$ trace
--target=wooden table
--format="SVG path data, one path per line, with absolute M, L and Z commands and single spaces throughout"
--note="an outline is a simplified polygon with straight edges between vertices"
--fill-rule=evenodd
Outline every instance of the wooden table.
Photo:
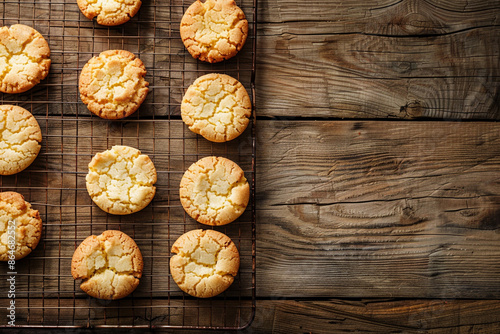
M 257 124 L 257 308 L 254 322 L 243 333 L 500 333 L 500 123 L 500 2 L 496 0 L 415 0 L 329 1 L 259 0 L 259 9 L 256 100 Z
M 500 1 L 394 1 L 318 1 L 260 0 L 257 82 L 258 147 L 257 202 L 257 316 L 248 332 L 299 333 L 340 333 L 353 331 L 379 333 L 500 333 L 500 124 L 496 122 L 500 117 Z

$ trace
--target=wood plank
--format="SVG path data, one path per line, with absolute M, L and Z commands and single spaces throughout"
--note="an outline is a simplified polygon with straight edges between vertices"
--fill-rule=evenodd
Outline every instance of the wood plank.
M 337 121 L 261 121 L 258 125 L 258 147 L 257 204 L 258 244 L 257 271 L 259 296 L 320 297 L 482 298 L 496 298 L 500 297 L 500 143 L 500 125 L 496 123 Z
M 292 300 L 258 300 L 256 317 L 250 328 L 243 333 L 260 333 L 267 332 L 288 334 L 289 333 L 323 333 L 327 334 L 352 332 L 373 333 L 423 333 L 438 334 L 461 333 L 498 333 L 500 329 L 500 300 L 487 300 L 483 301 L 473 300 L 338 300 L 316 301 Z
M 500 52 L 500 26 L 473 29 L 451 34 L 445 34 L 403 37 L 360 33 L 332 34 L 326 26 L 321 29 L 312 25 L 292 22 L 279 25 L 264 25 L 262 35 L 259 41 L 257 79 L 257 113 L 261 116 L 361 118 L 406 118 L 429 117 L 440 119 L 499 119 L 500 64 L 498 60 Z
M 318 26 L 329 24 L 332 33 L 341 33 L 359 31 L 364 31 L 368 33 L 414 34 L 424 29 L 429 33 L 436 32 L 450 32 L 488 24 L 498 24 L 498 18 L 494 12 L 500 9 L 497 0 L 428 0 L 424 1 L 416 0 L 374 0 L 363 2 L 352 0 L 317 0 L 308 2 L 308 6 L 304 8 L 304 2 L 297 0 L 260 0 L 259 5 L 259 23 L 308 22 L 313 22 Z M 433 20 L 422 20 L 421 13 L 428 15 Z

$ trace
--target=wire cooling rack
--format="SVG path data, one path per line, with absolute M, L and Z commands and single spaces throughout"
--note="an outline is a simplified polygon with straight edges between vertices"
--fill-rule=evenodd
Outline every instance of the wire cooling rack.
M 255 113 L 247 130 L 238 139 L 222 144 L 211 143 L 189 131 L 180 119 L 180 103 L 185 90 L 199 76 L 211 72 L 225 73 L 238 79 L 247 89 L 254 103 L 257 0 L 242 0 L 236 1 L 248 17 L 250 34 L 246 44 L 236 57 L 218 64 L 205 64 L 192 59 L 184 47 L 179 35 L 180 18 L 192 1 L 156 0 L 144 1 L 138 14 L 127 23 L 116 27 L 103 27 L 81 15 L 75 0 L 49 0 L 13 1 L 5 0 L 0 5 L 2 25 L 25 24 L 37 29 L 47 40 L 51 49 L 52 64 L 48 78 L 27 92 L 20 94 L 0 94 L 0 103 L 20 105 L 30 111 L 39 122 L 43 135 L 42 147 L 38 157 L 28 169 L 16 175 L 0 177 L 0 190 L 20 192 L 39 211 L 44 223 L 42 238 L 37 248 L 26 258 L 16 262 L 15 308 L 15 325 L 22 327 L 82 328 L 94 327 L 193 328 L 237 329 L 250 325 L 255 311 Z M 182 293 L 170 276 L 169 270 L 170 248 L 174 241 L 186 231 L 207 227 L 196 222 L 185 214 L 179 200 L 179 184 L 184 171 L 197 160 L 208 155 L 224 156 L 240 164 L 251 186 L 252 196 L 246 212 L 235 222 L 216 229 L 231 237 L 240 251 L 241 261 L 240 271 L 231 287 L 221 295 L 210 299 L 197 299 Z M 128 297 L 117 301 L 104 301 L 87 296 L 73 279 L 70 272 L 72 254 L 81 241 L 91 234 L 99 234 L 106 229 L 119 229 L 134 238 L 144 256 L 144 272 L 138 288 Z M 85 186 L 87 167 L 93 155 L 118 144 L 135 147 L 151 157 L 158 171 L 157 193 L 151 204 L 140 212 L 126 216 L 115 216 L 104 213 L 92 203 Z M 132 52 L 144 62 L 148 72 L 146 79 L 150 84 L 150 91 L 144 103 L 136 113 L 123 120 L 109 121 L 93 116 L 79 99 L 78 80 L 81 68 L 93 56 L 109 49 L 123 49 Z M 4 262 L 0 275 L 0 308 L 5 312 L 9 304 L 7 274 L 10 270 Z M 9 326 L 5 314 L 0 322 L 1 327 Z

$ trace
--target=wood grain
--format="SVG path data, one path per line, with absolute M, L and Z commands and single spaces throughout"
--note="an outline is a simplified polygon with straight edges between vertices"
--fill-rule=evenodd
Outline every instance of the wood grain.
M 500 298 L 500 170 L 500 126 L 495 123 L 418 122 L 286 121 L 260 122 L 257 184 L 258 190 L 258 296 L 449 298 Z
M 499 119 L 500 35 L 500 8 L 497 1 L 377 1 L 361 4 L 356 1 L 324 1 L 303 11 L 303 2 L 271 0 L 262 5 L 258 53 L 257 102 L 258 114 L 264 116 L 358 118 L 407 118 L 428 117 L 440 119 Z
M 316 301 L 294 300 L 267 300 L 258 302 L 256 317 L 251 327 L 243 333 L 260 333 L 267 332 L 288 334 L 289 333 L 348 333 L 352 332 L 371 333 L 408 333 L 412 334 L 423 333 L 437 334 L 460 333 L 498 333 L 500 329 L 500 302 L 496 300 L 476 301 L 472 300 L 334 300 Z
M 252 69 L 252 53 L 251 42 L 232 59 L 219 64 L 204 63 L 192 58 L 182 43 L 179 32 L 180 20 L 190 1 L 181 2 L 177 1 L 148 1 L 143 3 L 138 14 L 126 24 L 112 27 L 101 26 L 83 16 L 74 1 L 68 0 L 58 2 L 42 1 L 20 2 L 7 2 L 0 5 L 0 24 L 9 25 L 19 23 L 26 24 L 35 28 L 47 39 L 50 47 L 52 64 L 48 77 L 28 92 L 21 94 L 0 94 L 0 103 L 20 104 L 38 115 L 76 115 L 87 118 L 91 114 L 80 100 L 78 88 L 78 80 L 81 69 L 89 59 L 103 51 L 113 49 L 122 49 L 132 52 L 143 61 L 147 70 L 145 79 L 150 85 L 150 91 L 146 99 L 139 109 L 131 118 L 151 119 L 161 117 L 172 117 L 180 119 L 180 105 L 185 90 L 199 76 L 209 73 L 225 73 L 236 78 L 250 91 Z M 253 4 L 252 0 L 238 1 L 243 9 L 251 16 Z

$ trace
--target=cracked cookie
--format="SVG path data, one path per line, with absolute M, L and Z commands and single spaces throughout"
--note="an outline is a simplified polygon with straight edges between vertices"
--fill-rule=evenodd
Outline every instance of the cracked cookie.
M 222 233 L 212 230 L 203 230 L 199 229 L 190 231 L 179 237 L 172 246 L 171 252 L 176 254 L 171 257 L 170 262 L 170 272 L 173 279 L 180 289 L 194 297 L 207 298 L 215 296 L 223 292 L 233 283 L 234 279 L 238 272 L 240 261 L 238 249 L 229 237 Z
M 41 148 L 42 134 L 38 123 L 33 115 L 25 109 L 14 105 L 0 105 L 0 175 L 11 175 L 20 172 L 29 166 L 36 158 Z
M 16 260 L 22 259 L 33 251 L 38 244 L 40 240 L 42 232 L 42 222 L 38 210 L 31 209 L 31 204 L 25 201 L 23 196 L 16 192 L 0 192 L 0 261 L 9 261 L 9 241 L 11 241 L 9 225 L 15 224 L 15 249 L 14 254 Z
M 90 21 L 96 17 L 97 23 L 108 26 L 114 26 L 122 24 L 130 20 L 135 15 L 136 15 L 140 8 L 142 3 L 140 0 L 77 0 L 77 3 L 81 11 Z
M 222 157 L 216 157 L 212 156 L 203 158 L 190 166 L 183 176 L 180 183 L 180 201 L 186 212 L 193 218 L 203 224 L 215 226 L 228 224 L 240 216 L 245 210 L 249 200 L 249 185 L 244 175 L 243 171 L 237 164 L 230 160 Z
M 187 90 L 183 98 L 181 105 L 181 115 L 183 120 L 189 128 L 193 132 L 201 135 L 208 140 L 215 142 L 222 142 L 229 141 L 239 136 L 247 127 L 251 113 L 251 104 L 249 96 L 243 85 L 237 80 L 225 74 L 208 74 L 198 78 L 194 82 Z
M 185 46 L 193 58 L 212 63 L 216 63 L 235 56 L 243 46 L 247 38 L 248 32 L 248 22 L 243 11 L 239 8 L 234 0 L 208 0 L 204 2 L 197 0 L 186 10 L 181 21 L 180 30 L 181 38 Z
M 143 267 L 143 260 L 142 255 L 137 245 L 133 239 L 121 231 L 113 230 L 107 230 L 98 236 L 92 235 L 88 237 L 77 247 L 72 258 L 71 267 L 71 273 L 74 279 L 83 279 L 80 288 L 92 297 L 109 300 L 118 299 L 125 297 L 135 290 L 142 275 Z
M 146 74 L 146 69 L 142 61 L 133 54 L 127 51 L 121 50 L 109 50 L 101 53 L 98 57 L 94 57 L 89 60 L 83 68 L 80 75 L 79 84 L 80 97 L 83 102 L 92 113 L 102 118 L 109 119 L 120 119 L 128 116 L 135 112 L 146 98 L 149 84 L 144 78 Z
M 88 192 L 94 203 L 104 211 L 111 214 L 120 215 L 130 214 L 141 210 L 149 204 L 154 197 L 156 189 L 154 185 L 157 180 L 156 170 L 153 163 L 150 158 L 134 148 L 126 146 L 114 146 L 109 150 L 96 154 L 88 165 L 89 171 L 86 177 L 86 185 Z
M 45 78 L 48 74 L 51 62 L 50 57 L 50 50 L 48 44 L 42 35 L 34 29 L 28 26 L 20 24 L 15 24 L 9 27 L 5 26 L 0 28 L 0 91 L 6 93 L 21 93 L 27 91 Z

